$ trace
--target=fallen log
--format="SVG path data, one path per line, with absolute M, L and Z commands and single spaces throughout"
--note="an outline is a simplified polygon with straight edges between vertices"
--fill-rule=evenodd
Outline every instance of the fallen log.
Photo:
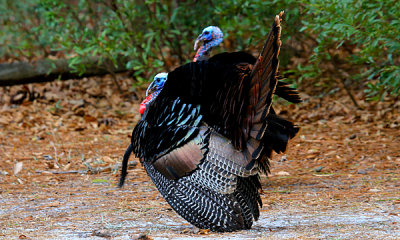
M 44 82 L 52 81 L 58 79 L 62 80 L 75 79 L 79 79 L 85 77 L 103 75 L 110 73 L 115 74 L 115 73 L 129 71 L 126 67 L 126 60 L 121 58 L 115 66 L 110 60 L 102 61 L 97 57 L 90 57 L 83 60 L 85 70 L 83 74 L 80 74 L 70 67 L 67 59 L 55 59 L 57 60 L 45 59 L 39 60 L 35 62 L 23 62 L 1 63 L 0 66 L 0 86 L 9 86 L 21 84 Z

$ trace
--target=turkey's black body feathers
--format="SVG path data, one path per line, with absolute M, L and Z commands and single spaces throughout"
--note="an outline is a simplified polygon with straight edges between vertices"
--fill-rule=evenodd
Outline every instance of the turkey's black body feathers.
M 188 181 L 183 178 L 176 181 L 167 179 L 161 174 L 149 163 L 145 163 L 144 165 L 149 175 L 162 195 L 175 211 L 192 224 L 202 229 L 209 229 L 213 231 L 225 232 L 251 228 L 253 221 L 253 216 L 257 220 L 259 216 L 259 206 L 261 206 L 261 200 L 258 191 L 260 184 L 258 177 L 254 176 L 247 178 L 240 179 L 238 187 L 236 191 L 230 194 L 222 194 L 211 191 L 200 184 Z

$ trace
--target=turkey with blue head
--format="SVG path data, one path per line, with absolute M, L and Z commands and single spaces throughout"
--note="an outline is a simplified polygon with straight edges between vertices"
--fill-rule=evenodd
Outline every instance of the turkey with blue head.
M 198 37 L 195 42 L 194 46 L 194 50 L 198 49 L 193 60 L 194 62 L 204 60 L 208 60 L 210 56 L 209 55 L 212 49 L 219 45 L 223 39 L 223 34 L 220 28 L 215 26 L 209 26 L 204 28 L 202 32 Z M 282 81 L 278 81 L 277 84 L 276 89 L 274 94 L 290 102 L 294 103 L 298 103 L 302 102 L 301 98 L 299 94 L 296 89 L 292 88 L 286 83 Z M 256 61 L 256 58 L 249 54 L 242 54 L 240 61 L 249 63 L 253 65 Z M 200 42 L 204 43 L 198 48 Z M 232 60 L 237 61 L 237 58 Z
M 207 26 L 197 38 L 194 45 L 194 50 L 198 49 L 195 56 L 193 60 L 193 62 L 205 60 L 207 60 L 212 49 L 217 46 L 221 43 L 223 39 L 223 34 L 219 27 L 213 26 Z M 202 42 L 202 44 L 199 48 L 199 42 Z
M 133 130 L 131 142 L 124 155 L 120 183 L 122 187 L 126 176 L 128 159 L 132 151 L 139 158 L 148 174 L 164 198 L 178 214 L 197 227 L 214 231 L 232 231 L 251 228 L 253 221 L 259 219 L 261 203 L 260 190 L 260 174 L 269 173 L 269 161 L 273 151 L 280 153 L 286 150 L 288 142 L 300 129 L 291 122 L 277 116 L 271 107 L 273 95 L 277 85 L 276 75 L 278 70 L 282 13 L 276 16 L 263 48 L 255 62 L 250 64 L 247 59 L 254 58 L 247 53 L 239 52 L 218 54 L 205 61 L 199 61 L 186 64 L 163 76 L 163 83 L 157 82 L 158 77 L 150 84 L 142 117 Z
M 157 74 L 152 82 L 148 87 L 147 91 L 146 92 L 146 96 L 145 101 L 144 99 L 140 105 L 139 110 L 139 112 L 142 116 L 143 115 L 147 105 L 155 99 L 158 95 L 162 89 L 167 79 L 168 73 L 163 72 Z M 151 94 L 148 93 L 151 92 Z

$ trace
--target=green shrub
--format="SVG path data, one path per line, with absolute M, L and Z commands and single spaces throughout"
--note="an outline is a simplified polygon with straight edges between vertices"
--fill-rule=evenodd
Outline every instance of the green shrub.
M 101 1 L 88 1 L 82 0 L 76 1 L 52 0 L 27 0 L 18 2 L 7 1 L 0 4 L 2 15 L 0 19 L 3 24 L 7 26 L 6 33 L 2 38 L 5 43 L 0 49 L 0 54 L 15 57 L 42 57 L 52 52 L 64 52 L 70 59 L 70 65 L 80 72 L 86 71 L 81 60 L 86 56 L 97 56 L 115 61 L 120 57 L 128 58 L 127 67 L 134 70 L 137 75 L 147 72 L 153 74 L 160 70 L 168 71 L 177 65 L 190 61 L 194 55 L 193 46 L 194 40 L 204 27 L 211 25 L 217 25 L 222 28 L 228 40 L 225 48 L 219 50 L 252 50 L 255 45 L 261 46 L 265 35 L 269 30 L 274 15 L 295 1 L 224 1 L 220 0 L 201 3 L 193 1 L 180 2 L 176 1 L 129 1 L 121 0 L 105 2 Z
M 4 27 L 0 34 L 0 58 L 29 59 L 43 58 L 58 53 L 68 58 L 71 66 L 78 72 L 85 73 L 85 67 L 82 63 L 85 57 L 96 56 L 104 60 L 109 59 L 115 63 L 123 59 L 128 69 L 133 69 L 140 83 L 149 79 L 160 71 L 169 71 L 181 64 L 191 61 L 194 54 L 193 41 L 204 27 L 210 25 L 217 25 L 223 30 L 225 37 L 224 45 L 216 51 L 229 51 L 244 50 L 254 53 L 262 46 L 265 36 L 269 30 L 274 16 L 284 9 L 286 13 L 282 37 L 284 43 L 281 53 L 281 68 L 291 75 L 292 81 L 298 84 L 304 79 L 329 91 L 339 80 L 363 87 L 372 99 L 381 99 L 387 95 L 398 96 L 400 87 L 399 67 L 400 37 L 400 2 L 395 0 L 380 1 L 368 0 L 304 0 L 298 1 L 290 0 L 272 1 L 258 0 L 208 1 L 126 0 L 97 1 L 75 0 L 24 0 L 18 1 L 0 0 L 0 24 Z
M 0 33 L 0 58 L 29 59 L 39 56 L 46 56 L 50 54 L 50 48 L 54 47 L 53 40 L 47 29 L 39 27 L 44 23 L 40 13 L 34 9 L 38 1 L 24 1 L 2 0 L 0 2 L 0 24 L 1 28 Z
M 353 80 L 353 84 L 359 83 L 368 85 L 366 91 L 373 100 L 382 99 L 386 94 L 395 96 L 399 95 L 400 83 L 400 2 L 396 0 L 375 1 L 371 0 L 332 0 L 328 1 L 314 0 L 307 0 L 303 2 L 304 10 L 302 31 L 309 32 L 316 36 L 315 40 L 317 44 L 311 57 L 311 66 L 305 70 L 315 73 L 313 77 L 320 77 L 325 73 L 332 75 L 332 70 L 325 66 L 330 63 L 335 69 L 332 77 L 347 78 Z

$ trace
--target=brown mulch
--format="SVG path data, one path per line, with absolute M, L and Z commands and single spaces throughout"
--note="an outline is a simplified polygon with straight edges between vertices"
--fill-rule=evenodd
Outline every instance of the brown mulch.
M 140 118 L 137 110 L 144 93 L 143 88 L 132 89 L 131 80 L 127 75 L 118 75 L 118 81 L 124 93 L 119 92 L 110 76 L 87 79 L 9 87 L 0 89 L 0 203 L 0 224 L 8 227 L 0 232 L 0 237 L 27 238 L 55 238 L 60 235 L 86 238 L 117 238 L 125 235 L 133 239 L 145 236 L 172 234 L 179 236 L 197 236 L 201 233 L 178 217 L 163 200 L 139 164 L 135 165 L 133 157 L 126 187 L 121 190 L 116 188 L 122 156 L 130 141 L 131 130 Z M 273 156 L 270 176 L 262 178 L 263 190 L 264 216 L 279 216 L 279 212 L 296 215 L 296 211 L 306 218 L 317 211 L 321 214 L 335 212 L 336 208 L 346 212 L 357 211 L 373 212 L 381 208 L 384 215 L 393 220 L 394 226 L 388 224 L 388 228 L 399 233 L 400 213 L 400 102 L 387 101 L 375 103 L 366 102 L 362 93 L 355 95 L 362 109 L 355 108 L 350 99 L 344 92 L 316 99 L 311 91 L 303 95 L 304 103 L 295 105 L 282 102 L 277 105 L 278 112 L 301 126 L 301 131 L 291 143 L 287 153 Z M 272 235 L 285 238 L 324 238 L 331 235 L 308 234 L 313 228 L 322 231 L 316 224 L 310 228 L 303 227 L 292 229 L 287 236 Z M 261 228 L 256 225 L 254 230 L 240 232 L 246 236 L 264 237 L 259 234 Z M 356 226 L 343 223 L 343 234 L 360 230 Z M 278 227 L 271 226 L 267 229 L 271 234 L 286 233 Z M 143 222 L 143 227 L 125 225 L 129 220 Z M 158 226 L 155 230 L 148 226 L 148 222 Z M 167 218 L 175 219 L 173 223 L 168 223 Z M 162 228 L 165 224 L 174 228 Z M 122 227 L 117 222 L 125 222 Z

